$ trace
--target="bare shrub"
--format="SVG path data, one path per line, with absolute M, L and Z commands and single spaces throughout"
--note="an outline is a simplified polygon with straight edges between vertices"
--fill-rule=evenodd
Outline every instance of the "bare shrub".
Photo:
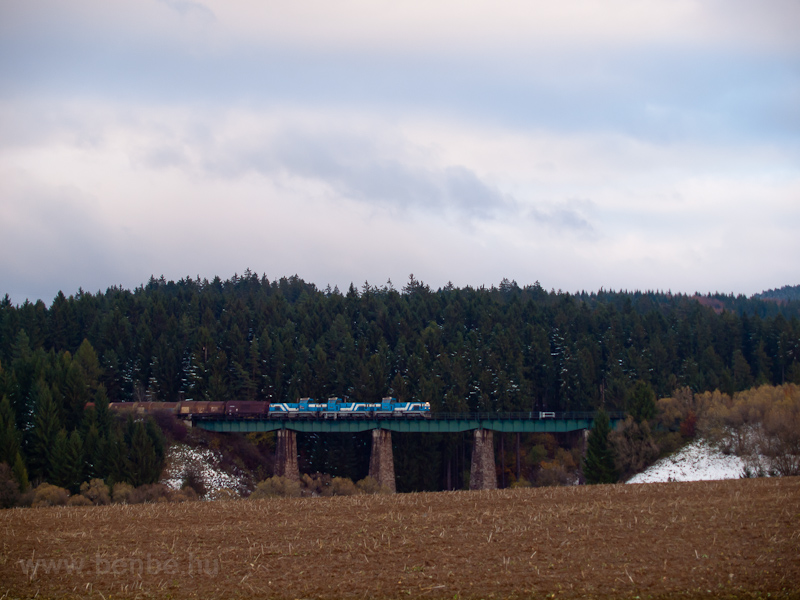
M 334 477 L 331 482 L 331 495 L 336 496 L 347 496 L 356 495 L 360 492 L 352 480 L 348 478 Z
M 33 508 L 51 506 L 62 506 L 66 504 L 69 498 L 69 493 L 66 489 L 56 486 L 44 482 L 34 489 L 32 504 Z
M 102 479 L 92 479 L 91 481 L 82 483 L 80 487 L 80 494 L 88 499 L 93 505 L 108 505 L 111 501 L 111 496 L 109 488 Z
M 658 448 L 660 456 L 674 453 L 683 446 L 685 440 L 679 432 L 656 432 L 654 436 L 654 440 Z
M 203 477 L 197 465 L 190 465 L 185 472 L 182 483 L 182 488 L 190 488 L 198 496 L 203 497 L 207 492 L 207 488 Z
M 527 488 L 532 487 L 532 483 L 523 477 L 520 477 L 520 479 L 511 483 L 511 488 Z
M 376 494 L 390 494 L 391 490 L 385 486 L 381 486 L 378 481 L 371 477 L 368 476 L 356 483 L 356 487 L 360 493 L 373 495 Z
M 536 485 L 541 487 L 560 486 L 571 483 L 570 476 L 561 464 L 556 461 L 545 461 L 541 463 L 541 468 L 538 473 L 536 479 Z
M 128 501 L 131 504 L 148 503 L 169 502 L 170 489 L 166 485 L 160 484 L 145 484 L 134 489 L 130 495 Z
M 249 497 L 252 499 L 256 499 L 272 497 L 299 497 L 301 492 L 300 483 L 281 476 L 274 476 L 259 483 L 254 491 Z
M 77 494 L 70 497 L 67 502 L 67 506 L 92 506 L 92 501 L 86 497 L 80 494 Z
M 180 419 L 170 411 L 164 410 L 156 410 L 153 414 L 154 420 L 166 437 L 177 442 L 182 442 L 186 439 L 188 432 L 186 422 Z
M 615 460 L 615 466 L 618 472 L 623 479 L 640 472 L 655 461 L 659 455 L 659 449 L 652 437 L 647 421 L 637 422 L 630 416 L 610 434 L 609 438 L 614 450 Z
M 300 481 L 301 489 L 301 496 L 313 497 L 320 496 L 331 496 L 331 486 L 332 476 L 318 472 L 313 474 L 303 474 Z
M 746 464 L 745 475 L 771 474 L 780 476 L 800 475 L 800 387 L 792 383 L 781 386 L 765 385 L 735 394 L 733 398 L 713 405 L 700 423 L 700 429 L 707 439 L 725 453 L 731 453 L 743 458 Z
M 15 506 L 18 502 L 20 498 L 19 485 L 14 477 L 12 470 L 7 463 L 0 463 L 0 508 L 9 508 Z
M 135 488 L 127 482 L 118 482 L 113 485 L 112 494 L 112 499 L 114 503 L 125 504 L 130 503 L 130 497 Z

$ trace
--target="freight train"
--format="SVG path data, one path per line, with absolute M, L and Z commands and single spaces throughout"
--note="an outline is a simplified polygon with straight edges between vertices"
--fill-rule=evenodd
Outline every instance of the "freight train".
M 129 412 L 137 414 L 149 414 L 160 411 L 168 412 L 182 418 L 242 418 L 249 419 L 282 418 L 298 419 L 307 418 L 430 418 L 430 404 L 421 402 L 399 402 L 393 398 L 385 398 L 376 403 L 354 402 L 337 398 L 330 398 L 326 401 L 318 401 L 308 398 L 301 398 L 297 403 L 272 403 L 264 401 L 243 401 L 233 400 L 225 402 L 201 401 L 157 402 L 118 402 L 110 403 L 110 409 L 116 412 Z

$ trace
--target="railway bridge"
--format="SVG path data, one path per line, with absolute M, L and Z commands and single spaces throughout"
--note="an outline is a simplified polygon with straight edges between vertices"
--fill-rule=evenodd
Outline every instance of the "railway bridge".
M 352 416 L 343 417 L 332 414 L 328 418 L 299 416 L 256 419 L 225 416 L 194 418 L 194 426 L 210 431 L 224 433 L 277 432 L 275 474 L 299 480 L 296 433 L 352 433 L 372 430 L 372 445 L 369 470 L 369 475 L 392 491 L 396 491 L 391 432 L 440 433 L 455 433 L 473 431 L 473 446 L 470 477 L 470 489 L 497 489 L 493 433 L 565 433 L 591 429 L 595 412 L 528 412 L 524 413 L 439 413 L 427 418 Z M 625 418 L 624 412 L 610 413 L 612 428 Z

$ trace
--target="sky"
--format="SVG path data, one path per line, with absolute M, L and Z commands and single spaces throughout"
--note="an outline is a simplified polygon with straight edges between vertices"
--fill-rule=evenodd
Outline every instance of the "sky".
M 498 285 L 503 278 L 568 291 L 614 289 L 747 294 L 800 282 L 800 4 L 795 0 L 577 0 L 551 1 L 453 0 L 388 2 L 379 0 L 2 0 L 0 14 L 0 288 L 15 304 L 119 286 L 132 289 L 154 277 L 228 278 L 247 269 L 272 279 L 295 274 L 319 286 L 405 285 L 410 274 L 432 287 Z

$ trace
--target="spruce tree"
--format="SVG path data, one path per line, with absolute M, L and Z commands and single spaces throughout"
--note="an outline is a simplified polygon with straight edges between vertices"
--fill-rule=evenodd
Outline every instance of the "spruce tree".
M 649 384 L 646 381 L 638 380 L 630 392 L 627 404 L 628 411 L 637 423 L 648 421 L 654 418 L 656 414 L 656 408 L 655 393 Z
M 8 396 L 4 396 L 0 402 L 0 462 L 6 462 L 10 467 L 14 463 L 16 456 L 20 449 L 20 436 L 16 426 L 16 420 Z
M 615 466 L 613 451 L 609 439 L 611 429 L 609 417 L 606 411 L 601 408 L 596 414 L 592 428 L 589 435 L 586 455 L 583 469 L 587 484 L 617 483 L 618 476 Z
M 30 446 L 26 450 L 32 478 L 36 480 L 48 479 L 51 475 L 53 470 L 53 462 L 56 457 L 55 445 L 59 432 L 62 428 L 58 408 L 47 385 L 43 380 L 39 380 L 34 388 L 36 412 L 34 419 L 34 426 L 30 440 Z
M 18 452 L 12 467 L 12 471 L 15 479 L 19 485 L 19 490 L 23 493 L 27 491 L 29 486 L 29 480 L 27 470 L 24 462 L 20 453 Z
M 69 442 L 69 438 L 66 430 L 62 428 L 55 437 L 49 469 L 43 474 L 47 482 L 65 488 L 69 487 L 68 474 L 67 455 Z

